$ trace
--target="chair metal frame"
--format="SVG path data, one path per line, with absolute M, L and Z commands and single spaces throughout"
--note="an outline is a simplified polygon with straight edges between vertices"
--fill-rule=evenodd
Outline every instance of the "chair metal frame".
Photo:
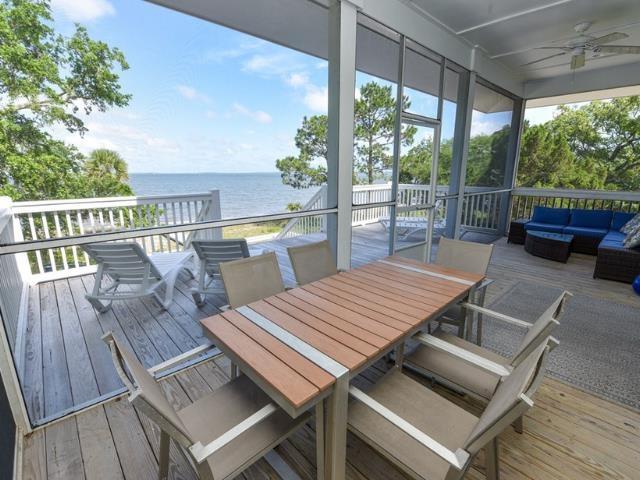
M 91 293 L 85 295 L 86 298 L 98 312 L 103 313 L 109 310 L 114 300 L 125 300 L 151 296 L 156 299 L 163 309 L 168 309 L 173 300 L 175 284 L 180 273 L 184 270 L 193 278 L 193 271 L 187 264 L 193 257 L 193 251 L 167 253 L 147 254 L 137 242 L 115 242 L 83 245 L 82 249 L 98 264 L 94 286 Z M 122 285 L 137 286 L 131 290 L 117 291 Z M 157 291 L 162 286 L 166 287 L 163 299 Z M 103 286 L 106 276 L 112 280 L 108 286 Z M 159 267 L 161 261 L 164 274 Z

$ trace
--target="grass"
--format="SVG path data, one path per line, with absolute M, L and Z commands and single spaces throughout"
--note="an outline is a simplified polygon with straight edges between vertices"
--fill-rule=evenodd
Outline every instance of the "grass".
M 243 238 L 271 234 L 280 232 L 286 223 L 286 221 L 279 221 L 275 222 L 267 222 L 238 225 L 223 228 L 223 238 Z

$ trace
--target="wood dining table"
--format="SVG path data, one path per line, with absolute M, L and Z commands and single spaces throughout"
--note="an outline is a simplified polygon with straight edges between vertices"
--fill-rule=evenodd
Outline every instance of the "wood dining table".
M 401 364 L 404 341 L 459 301 L 468 298 L 485 276 L 425 263 L 394 255 L 287 291 L 202 320 L 204 331 L 219 349 L 291 416 L 295 417 L 315 407 L 319 453 L 325 460 L 318 465 L 318 477 L 341 480 L 345 477 L 348 397 L 349 381 L 382 357 L 397 348 L 396 362 Z

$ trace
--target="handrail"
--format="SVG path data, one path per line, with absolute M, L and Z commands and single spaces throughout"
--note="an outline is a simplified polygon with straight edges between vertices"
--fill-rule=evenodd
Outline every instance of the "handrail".
M 640 201 L 640 191 L 628 192 L 615 191 L 593 190 L 554 189 L 545 189 L 526 187 L 518 187 L 513 190 L 513 196 L 521 196 L 555 198 L 589 199 L 602 200 Z
M 211 193 L 206 192 L 202 193 L 178 194 L 143 196 L 106 197 L 73 199 L 45 200 L 17 202 L 13 203 L 12 209 L 14 214 L 37 213 L 91 208 L 92 209 L 115 207 L 135 206 L 182 201 L 192 201 L 206 199 L 210 197 Z

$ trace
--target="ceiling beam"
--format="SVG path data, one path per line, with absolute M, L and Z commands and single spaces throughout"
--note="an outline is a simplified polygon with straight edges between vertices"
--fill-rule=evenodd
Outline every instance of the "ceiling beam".
M 460 35 L 496 24 L 511 20 L 516 18 L 534 13 L 551 8 L 575 1 L 573 0 L 559 0 L 552 3 L 532 8 L 494 19 L 490 21 L 460 30 L 454 33 Z

